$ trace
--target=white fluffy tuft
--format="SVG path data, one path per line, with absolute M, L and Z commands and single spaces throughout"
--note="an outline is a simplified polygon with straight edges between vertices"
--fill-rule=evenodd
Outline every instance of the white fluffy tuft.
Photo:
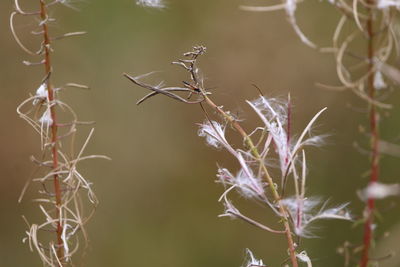
M 271 136 L 274 143 L 276 151 L 279 157 L 280 166 L 282 174 L 286 172 L 290 150 L 290 144 L 288 144 L 288 140 L 286 131 L 284 127 L 287 121 L 287 103 L 282 102 L 275 99 L 266 99 L 265 97 L 261 97 L 253 101 L 246 101 L 254 110 L 258 115 L 265 125 L 266 129 Z
M 400 9 L 400 1 L 398 0 L 378 0 L 377 4 L 377 8 L 380 9 L 387 9 L 391 7 L 396 7 L 394 8 Z
M 34 98 L 33 103 L 34 105 L 41 101 L 48 99 L 48 92 L 47 87 L 45 83 L 44 83 L 39 86 L 40 87 L 36 90 L 35 99 Z
M 39 123 L 43 126 L 47 127 L 52 125 L 53 123 L 53 119 L 52 121 L 50 109 L 47 109 L 43 114 L 39 120 Z
M 290 214 L 294 221 L 294 230 L 297 235 L 306 238 L 313 238 L 317 236 L 312 232 L 311 224 L 318 220 L 323 220 L 334 219 L 352 221 L 352 217 L 350 213 L 347 209 L 348 203 L 343 204 L 330 208 L 326 208 L 327 204 L 327 201 L 323 202 L 320 198 L 317 197 L 301 199 L 294 197 L 282 200 L 282 202 L 287 208 Z
M 359 192 L 359 197 L 364 201 L 370 198 L 377 199 L 382 199 L 393 196 L 400 196 L 400 184 L 386 184 L 375 182 L 376 183 L 372 183 L 366 187 L 366 188 Z
M 219 168 L 217 176 L 220 182 L 226 185 L 233 186 L 246 198 L 256 198 L 261 196 L 265 194 L 262 181 L 259 177 L 255 176 L 252 170 L 244 159 L 242 155 L 238 152 L 238 160 L 242 167 L 239 171 L 235 177 L 227 168 Z
M 312 264 L 311 260 L 307 254 L 306 250 L 301 252 L 296 255 L 296 256 L 300 261 L 306 263 L 307 265 L 307 267 L 312 267 Z
M 387 86 L 383 78 L 382 72 L 380 71 L 376 71 L 374 75 L 374 88 L 378 90 L 385 89 Z
M 251 251 L 250 249 L 246 249 L 246 251 L 247 261 L 243 267 L 264 267 L 266 266 L 260 258 L 260 260 L 255 258 L 255 257 Z
M 136 3 L 138 5 L 146 7 L 157 8 L 165 8 L 165 5 L 163 1 L 161 0 L 137 0 Z
M 237 155 L 236 151 L 233 149 L 226 139 L 225 134 L 225 127 L 224 127 L 219 123 L 215 121 L 206 121 L 205 123 L 201 124 L 199 124 L 200 128 L 197 134 L 201 137 L 205 137 L 206 139 L 207 144 L 216 148 L 220 148 L 223 147 L 226 149 L 235 156 Z

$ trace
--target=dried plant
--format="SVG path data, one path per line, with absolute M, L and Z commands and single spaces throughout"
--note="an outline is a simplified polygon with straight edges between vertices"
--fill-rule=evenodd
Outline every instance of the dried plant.
M 332 47 L 319 48 L 303 34 L 296 22 L 295 16 L 296 4 L 301 1 L 291 0 L 285 0 L 283 4 L 275 6 L 242 6 L 241 9 L 249 11 L 271 11 L 281 9 L 285 9 L 291 24 L 304 43 L 323 52 L 333 53 L 336 63 L 336 73 L 342 85 L 336 86 L 330 86 L 322 84 L 317 84 L 321 87 L 340 91 L 349 90 L 362 99 L 366 101 L 369 107 L 370 143 L 370 180 L 367 188 L 362 191 L 362 200 L 366 201 L 366 206 L 363 217 L 364 225 L 364 232 L 362 254 L 359 263 L 361 267 L 367 267 L 369 260 L 369 253 L 373 236 L 375 205 L 375 199 L 393 195 L 393 191 L 386 185 L 379 183 L 380 169 L 380 153 L 394 154 L 390 152 L 392 146 L 387 142 L 380 140 L 379 128 L 380 122 L 380 112 L 392 108 L 390 104 L 383 102 L 392 88 L 400 82 L 400 71 L 393 65 L 399 53 L 399 37 L 398 19 L 400 8 L 400 2 L 388 0 L 329 0 L 329 3 L 342 15 L 334 31 Z M 360 45 L 366 45 L 366 52 L 360 52 Z
M 184 54 L 184 58 L 173 63 L 185 69 L 190 75 L 190 82 L 183 82 L 183 86 L 171 87 L 165 87 L 160 84 L 155 86 L 142 82 L 142 78 L 148 74 L 135 77 L 124 74 L 133 83 L 151 92 L 136 103 L 139 104 L 153 96 L 162 95 L 186 104 L 197 104 L 201 106 L 206 118 L 205 122 L 199 124 L 199 136 L 205 137 L 207 144 L 213 147 L 227 150 L 238 163 L 239 171 L 235 174 L 223 167 L 218 168 L 218 180 L 226 188 L 220 199 L 226 209 L 220 216 L 240 219 L 252 225 L 271 233 L 285 236 L 287 240 L 289 260 L 293 266 L 298 266 L 298 261 L 304 262 L 311 267 L 311 261 L 304 250 L 300 252 L 299 243 L 300 238 L 308 238 L 316 236 L 311 227 L 315 221 L 322 219 L 333 219 L 352 220 L 346 204 L 328 208 L 326 202 L 317 197 L 306 197 L 305 187 L 307 175 L 305 146 L 320 146 L 323 136 L 315 136 L 311 134 L 312 127 L 319 116 L 324 112 L 325 108 L 318 112 L 310 121 L 298 138 L 293 137 L 291 131 L 291 124 L 292 116 L 290 98 L 287 102 L 274 99 L 269 99 L 261 94 L 258 99 L 246 102 L 254 111 L 262 123 L 249 134 L 243 129 L 238 120 L 233 114 L 222 107 L 214 103 L 210 96 L 211 92 L 206 89 L 197 66 L 198 57 L 206 52 L 206 48 L 202 46 L 195 46 L 192 51 Z M 229 196 L 234 189 L 245 198 L 255 200 L 271 210 L 280 220 L 283 229 L 274 229 L 243 214 L 233 203 Z M 227 136 L 229 130 L 240 135 L 243 139 L 243 147 L 234 147 Z M 248 250 L 247 254 L 249 259 L 247 266 L 264 266 L 262 261 L 255 259 L 252 253 Z M 279 174 L 273 177 L 272 173 L 274 166 L 279 170 Z M 285 196 L 288 191 L 295 191 L 294 196 Z M 208 109 L 216 113 L 215 119 L 211 119 L 211 114 Z M 287 185 L 294 185 L 289 190 Z M 187 97 L 180 94 L 187 93 Z M 288 183 L 289 178 L 294 181 Z
M 45 71 L 44 77 L 35 93 L 20 104 L 17 109 L 19 116 L 23 119 L 39 134 L 41 142 L 41 155 L 37 157 L 32 156 L 32 160 L 37 166 L 33 179 L 29 180 L 24 189 L 19 200 L 21 200 L 31 180 L 39 185 L 39 195 L 35 200 L 44 216 L 44 222 L 38 223 L 30 223 L 24 218 L 29 228 L 26 232 L 27 237 L 23 240 L 28 242 L 31 251 L 36 250 L 45 266 L 61 266 L 72 265 L 72 256 L 77 252 L 80 245 L 80 233 L 87 242 L 87 236 L 84 226 L 92 215 L 98 201 L 92 189 L 92 185 L 76 167 L 81 161 L 93 158 L 109 158 L 101 155 L 84 155 L 84 151 L 95 129 L 91 129 L 85 141 L 76 154 L 75 145 L 76 132 L 79 125 L 90 125 L 94 122 L 85 122 L 79 121 L 71 106 L 60 100 L 59 94 L 68 87 L 88 89 L 88 87 L 74 83 L 69 83 L 61 87 L 54 87 L 52 80 L 53 75 L 52 68 L 52 54 L 54 50 L 53 42 L 69 37 L 85 34 L 82 32 L 75 32 L 67 33 L 57 37 L 51 37 L 49 31 L 49 24 L 55 20 L 49 13 L 49 7 L 59 4 L 68 5 L 68 1 L 60 0 L 48 1 L 38 0 L 38 11 L 28 12 L 22 9 L 19 2 L 14 0 L 15 9 L 10 18 L 11 31 L 17 43 L 27 54 L 42 58 L 37 62 L 23 61 L 26 66 L 43 66 Z M 37 51 L 30 50 L 19 38 L 15 26 L 15 20 L 22 16 L 26 16 L 39 19 L 36 30 L 31 33 L 37 36 L 41 36 L 43 40 Z M 82 208 L 88 204 L 92 207 L 90 212 L 85 215 Z M 65 149 L 71 147 L 70 152 Z

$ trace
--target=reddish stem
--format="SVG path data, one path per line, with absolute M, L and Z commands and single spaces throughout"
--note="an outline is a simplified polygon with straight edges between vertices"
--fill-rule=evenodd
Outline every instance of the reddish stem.
M 44 0 L 40 0 L 40 15 L 42 23 L 43 35 L 44 43 L 44 54 L 45 60 L 44 65 L 47 78 L 46 80 L 46 84 L 48 92 L 48 96 L 50 107 L 50 113 L 52 121 L 51 129 L 52 155 L 52 166 L 55 171 L 58 167 L 58 157 L 57 134 L 58 127 L 57 124 L 57 119 L 55 107 L 54 103 L 55 97 L 53 88 L 50 79 L 50 73 L 52 68 L 51 61 L 50 50 L 51 44 L 49 35 L 48 26 L 46 21 L 48 18 L 46 4 Z M 57 256 L 60 262 L 62 262 L 64 257 L 63 242 L 62 237 L 63 227 L 61 221 L 61 215 L 62 195 L 61 188 L 58 175 L 54 173 L 54 188 L 56 204 L 57 216 L 58 217 L 56 229 L 57 239 Z
M 375 106 L 371 103 L 369 116 L 371 136 L 371 154 L 370 177 L 369 186 L 377 182 L 379 178 L 379 143 L 378 120 L 378 114 Z M 368 198 L 365 213 L 366 211 L 366 221 L 364 225 L 363 251 L 360 263 L 360 267 L 367 267 L 369 260 L 369 251 L 373 237 L 373 231 L 372 227 L 374 218 L 375 198 Z M 374 61 L 373 32 L 373 26 L 372 11 L 370 7 L 368 9 L 369 17 L 367 21 L 367 30 L 369 39 L 368 42 L 368 58 L 369 62 L 368 71 L 370 72 L 368 79 L 369 96 L 373 101 L 375 97 L 374 76 Z M 367 3 L 372 6 L 375 3 L 371 0 Z

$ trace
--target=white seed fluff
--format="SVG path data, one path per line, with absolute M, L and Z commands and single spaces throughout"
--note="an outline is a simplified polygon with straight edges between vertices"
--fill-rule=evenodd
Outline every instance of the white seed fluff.
M 164 8 L 165 6 L 165 5 L 162 0 L 137 0 L 136 3 L 138 5 L 146 7 L 159 8 Z
M 48 97 L 48 92 L 47 87 L 45 83 L 44 83 L 39 86 L 40 87 L 36 90 L 35 99 L 34 98 L 33 103 L 34 105 L 43 100 L 46 100 Z

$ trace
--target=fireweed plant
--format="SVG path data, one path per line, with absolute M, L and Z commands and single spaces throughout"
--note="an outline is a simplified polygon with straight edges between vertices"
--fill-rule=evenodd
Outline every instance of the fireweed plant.
M 72 32 L 54 37 L 50 37 L 49 24 L 56 20 L 49 15 L 49 8 L 59 4 L 68 5 L 69 1 L 61 0 L 48 1 L 42 0 L 37 0 L 38 11 L 27 11 L 21 8 L 19 1 L 14 0 L 15 9 L 10 16 L 10 25 L 11 31 L 17 43 L 27 54 L 40 58 L 37 62 L 23 61 L 26 66 L 39 66 L 44 68 L 44 75 L 35 92 L 18 106 L 17 113 L 24 120 L 40 135 L 41 155 L 31 157 L 32 162 L 37 165 L 33 178 L 29 180 L 24 188 L 19 200 L 20 202 L 31 181 L 38 184 L 38 196 L 34 201 L 43 215 L 45 221 L 37 223 L 31 223 L 24 217 L 28 227 L 24 241 L 28 243 L 31 250 L 37 252 L 44 266 L 62 266 L 73 265 L 72 257 L 78 250 L 80 246 L 80 234 L 87 242 L 87 236 L 84 226 L 93 214 L 98 201 L 92 189 L 92 183 L 85 178 L 77 168 L 78 163 L 84 160 L 95 158 L 109 159 L 101 155 L 84 155 L 84 151 L 95 130 L 92 128 L 83 144 L 76 150 L 75 140 L 78 125 L 89 125 L 94 123 L 80 121 L 71 106 L 60 100 L 59 93 L 70 87 L 87 89 L 86 86 L 74 83 L 69 83 L 61 87 L 55 87 L 52 81 L 54 75 L 52 64 L 53 43 L 61 39 L 84 34 L 84 32 Z M 22 16 L 27 16 L 37 20 L 37 29 L 31 32 L 42 39 L 40 46 L 36 51 L 29 48 L 21 42 L 15 27 L 16 19 Z M 92 206 L 88 214 L 83 214 L 83 206 Z
M 205 138 L 208 145 L 219 149 L 226 149 L 239 166 L 238 171 L 234 172 L 222 167 L 218 167 L 217 180 L 226 188 L 219 200 L 225 207 L 225 212 L 219 216 L 240 219 L 254 226 L 271 233 L 285 236 L 287 240 L 289 260 L 294 267 L 299 266 L 298 261 L 307 263 L 311 267 L 311 261 L 306 252 L 299 246 L 301 238 L 307 238 L 316 237 L 311 224 L 322 219 L 331 219 L 352 220 L 346 204 L 333 207 L 328 207 L 326 202 L 317 197 L 306 197 L 306 176 L 307 172 L 305 146 L 320 146 L 322 136 L 311 136 L 311 128 L 326 108 L 318 112 L 310 121 L 298 138 L 293 137 L 291 131 L 291 106 L 290 99 L 286 101 L 270 98 L 261 95 L 255 100 L 246 102 L 260 119 L 261 125 L 249 133 L 243 129 L 237 118 L 230 112 L 213 102 L 211 94 L 205 87 L 197 66 L 198 57 L 205 53 L 206 48 L 202 46 L 195 46 L 192 51 L 184 54 L 184 58 L 172 63 L 181 67 L 190 74 L 190 82 L 183 82 L 182 86 L 165 87 L 161 84 L 154 86 L 141 81 L 147 74 L 135 77 L 124 74 L 132 83 L 152 91 L 137 102 L 139 104 L 157 95 L 162 95 L 183 103 L 200 105 L 205 115 L 205 121 L 199 125 L 198 135 Z M 274 229 L 263 222 L 256 221 L 240 211 L 228 197 L 235 191 L 245 198 L 255 200 L 272 211 L 282 224 L 281 229 Z M 230 131 L 240 135 L 243 139 L 243 147 L 233 147 L 227 135 Z M 247 250 L 248 266 L 265 266 L 262 260 L 257 260 L 251 252 Z M 272 166 L 278 167 L 280 175 L 272 178 L 271 171 Z M 288 196 L 284 194 L 289 191 L 294 191 L 294 196 Z M 287 185 L 294 185 L 289 190 Z M 289 178 L 294 181 L 288 183 Z M 184 97 L 181 93 L 189 95 Z M 216 114 L 213 119 L 211 114 Z
M 359 196 L 366 204 L 362 219 L 364 226 L 363 240 L 361 249 L 362 253 L 358 263 L 362 267 L 366 267 L 371 260 L 369 254 L 374 235 L 373 231 L 376 227 L 374 219 L 376 213 L 375 200 L 394 195 L 399 195 L 399 184 L 386 184 L 380 183 L 380 154 L 393 155 L 390 143 L 381 140 L 379 130 L 381 114 L 393 106 L 383 102 L 395 85 L 400 83 L 400 71 L 393 66 L 398 57 L 400 51 L 399 40 L 399 26 L 400 0 L 327 0 L 341 15 L 332 38 L 332 47 L 319 47 L 306 37 L 296 22 L 295 12 L 298 0 L 285 0 L 282 4 L 270 6 L 241 6 L 242 10 L 258 12 L 280 10 L 285 10 L 289 21 L 303 43 L 324 53 L 333 53 L 336 63 L 336 73 L 342 85 L 336 86 L 317 84 L 323 88 L 341 91 L 349 90 L 359 97 L 367 102 L 368 106 L 370 148 L 368 153 L 370 157 L 369 180 L 368 186 L 359 192 Z M 360 51 L 360 45 L 366 47 Z

